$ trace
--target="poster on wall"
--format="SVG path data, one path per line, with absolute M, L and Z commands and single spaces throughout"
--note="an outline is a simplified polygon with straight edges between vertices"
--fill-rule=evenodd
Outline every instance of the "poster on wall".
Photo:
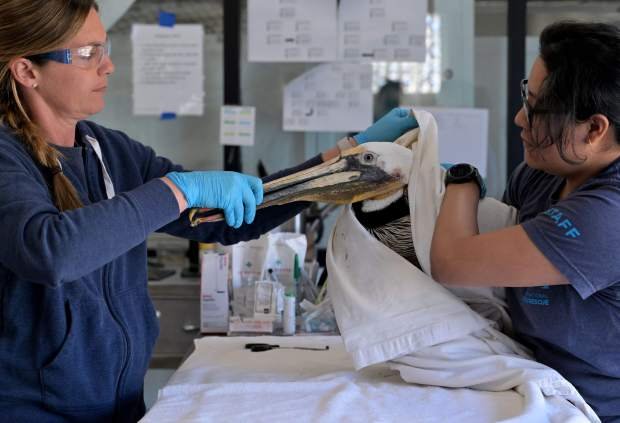
M 439 160 L 444 163 L 469 163 L 475 166 L 484 178 L 487 174 L 487 160 L 488 138 L 489 114 L 487 109 L 471 108 L 456 108 L 422 107 L 434 116 L 437 123 L 439 144 Z
M 337 0 L 248 0 L 248 62 L 318 62 L 333 61 L 337 59 Z
M 321 131 L 342 132 L 363 130 L 372 124 L 373 112 L 372 79 L 372 65 L 355 63 L 329 63 L 316 66 L 295 79 L 285 86 L 283 104 L 283 130 L 288 131 Z
M 340 58 L 345 60 L 415 62 L 424 62 L 426 53 L 426 28 L 427 0 L 341 0 L 340 4 L 338 24 L 339 34 L 339 50 Z
M 225 145 L 248 146 L 254 145 L 255 123 L 255 108 L 246 106 L 222 106 L 220 116 L 220 144 Z
M 156 25 L 133 24 L 131 37 L 133 50 L 133 111 L 135 115 L 156 115 L 166 117 L 181 115 L 203 115 L 203 84 L 204 79 L 203 62 L 203 25 L 175 25 L 171 27 Z

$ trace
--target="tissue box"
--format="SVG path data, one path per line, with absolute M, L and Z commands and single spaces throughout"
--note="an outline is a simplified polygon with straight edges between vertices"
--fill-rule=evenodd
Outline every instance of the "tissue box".
M 203 252 L 201 259 L 201 333 L 227 333 L 229 321 L 229 297 L 228 293 L 229 257 L 227 253 Z

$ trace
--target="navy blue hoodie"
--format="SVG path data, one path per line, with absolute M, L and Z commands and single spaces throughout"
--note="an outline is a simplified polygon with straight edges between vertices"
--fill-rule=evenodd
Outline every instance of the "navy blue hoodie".
M 189 227 L 187 213 L 179 215 L 177 202 L 171 190 L 158 178 L 173 170 L 182 170 L 166 159 L 156 156 L 153 150 L 116 131 L 104 128 L 91 122 L 79 122 L 75 138 L 81 140 L 88 135 L 99 142 L 116 194 L 112 199 L 107 199 L 99 160 L 89 143 L 83 143 L 84 171 L 81 175 L 65 163 L 64 172 L 77 188 L 85 207 L 61 213 L 54 206 L 48 186 L 50 175 L 37 166 L 21 143 L 4 128 L 0 127 L 0 420 L 16 422 L 91 421 L 136 421 L 144 415 L 143 381 L 159 329 L 153 306 L 147 291 L 146 240 L 149 234 L 158 230 L 190 239 L 227 244 L 255 238 L 297 214 L 307 203 L 272 207 L 259 211 L 254 223 L 234 230 L 222 222 Z M 307 167 L 321 162 L 320 158 L 316 157 L 299 167 Z

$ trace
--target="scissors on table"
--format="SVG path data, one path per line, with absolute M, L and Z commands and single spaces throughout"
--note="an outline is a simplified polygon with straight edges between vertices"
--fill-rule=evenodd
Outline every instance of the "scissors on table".
M 251 352 L 257 352 L 268 351 L 274 349 L 293 349 L 315 351 L 324 351 L 329 350 L 329 346 L 327 344 L 324 348 L 312 347 L 302 347 L 294 346 L 284 347 L 276 344 L 260 343 L 249 343 L 245 345 L 244 349 L 250 349 Z

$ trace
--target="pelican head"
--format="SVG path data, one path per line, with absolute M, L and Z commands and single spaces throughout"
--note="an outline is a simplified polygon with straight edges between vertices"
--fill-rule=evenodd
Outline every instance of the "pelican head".
M 370 142 L 344 151 L 340 156 L 321 164 L 305 170 L 286 176 L 265 184 L 265 193 L 264 206 L 279 204 L 302 200 L 344 204 L 388 196 L 402 189 L 408 182 L 412 159 L 412 151 L 395 144 L 379 142 Z
M 375 201 L 394 201 L 403 195 L 403 189 L 408 183 L 413 157 L 412 150 L 396 143 L 380 142 L 369 142 L 344 151 L 337 157 L 321 164 L 271 181 L 264 184 L 264 199 L 259 208 L 299 201 L 314 201 L 339 204 L 347 204 L 371 199 Z M 221 219 L 221 213 L 198 211 L 193 210 L 190 216 L 192 224 Z

